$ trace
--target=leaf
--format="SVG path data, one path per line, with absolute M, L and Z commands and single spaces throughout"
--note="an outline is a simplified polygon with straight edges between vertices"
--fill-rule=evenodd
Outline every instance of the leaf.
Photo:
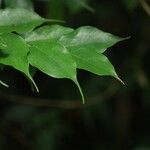
M 72 58 L 65 48 L 63 47 L 59 44 L 54 41 L 56 41 L 63 35 L 67 34 L 73 31 L 73 29 L 71 28 L 65 27 L 58 25 L 53 25 L 49 26 L 44 26 L 37 29 L 27 34 L 26 33 L 25 40 L 32 45 L 30 48 L 29 60 L 31 65 L 35 66 L 37 68 L 48 75 L 57 78 L 68 78 L 72 80 L 77 86 L 81 94 L 83 102 L 84 104 L 84 97 L 82 91 L 78 82 L 76 78 L 76 64 L 72 59 Z M 37 60 L 42 60 L 37 62 L 36 63 Z M 66 74 L 70 73 L 69 74 L 69 75 Z M 67 66 L 69 65 L 70 67 Z
M 6 51 L 5 51 L 1 48 L 6 48 L 7 45 L 6 44 L 0 36 L 0 58 L 3 57 L 8 56 Z M 4 83 L 4 82 L 0 80 L 0 84 L 6 87 L 8 87 L 8 85 Z M 1 69 L 2 71 L 4 66 L 0 64 L 0 71 Z
M 44 26 L 37 29 L 27 34 L 26 33 L 25 40 L 28 42 L 32 42 L 32 44 L 35 40 L 35 42 L 38 41 L 53 41 L 59 39 L 62 35 L 67 34 L 73 31 L 73 29 L 68 27 L 64 27 L 59 25 L 52 25 L 50 26 Z
M 109 33 L 107 33 L 94 27 L 88 26 L 84 26 L 77 29 L 73 32 L 62 37 L 59 41 L 59 43 L 60 43 L 66 47 L 69 47 L 70 51 L 72 49 L 77 49 L 79 50 L 83 48 L 91 49 L 93 52 L 97 52 L 95 51 L 102 53 L 108 48 L 112 46 L 118 42 L 124 40 L 124 38 L 121 38 L 116 36 Z
M 7 47 L 7 45 L 6 44 L 0 36 L 0 58 L 5 57 L 9 56 L 8 55 L 8 52 L 5 50 L 2 49 Z M 0 80 L 0 84 L 6 87 L 8 87 L 8 85 L 4 83 L 4 82 Z M 4 67 L 1 63 L 0 65 L 0 70 L 3 70 L 3 66 Z
M 10 66 L 20 71 L 26 75 L 28 79 L 30 79 L 38 92 L 38 89 L 30 74 L 29 73 L 29 64 L 28 60 L 27 55 L 29 51 L 28 45 L 25 42 L 21 37 L 17 35 L 12 33 L 7 33 L 9 34 L 4 34 L 0 36 L 1 39 L 5 42 L 6 46 L 7 47 L 3 48 L 3 51 L 7 51 L 8 54 L 10 54 L 6 57 L 2 57 L 0 58 L 0 62 L 1 64 Z
M 83 69 L 89 71 L 98 75 L 109 75 L 114 77 L 120 80 L 118 76 L 115 71 L 114 67 L 113 66 L 107 58 L 107 57 L 102 54 L 96 53 L 98 52 L 93 52 L 89 49 L 83 48 L 84 49 L 76 50 L 72 50 L 71 53 L 77 64 L 77 66 L 79 69 Z
M 15 31 L 20 33 L 30 31 L 34 29 L 36 27 L 47 21 L 49 21 L 48 20 L 41 17 L 37 14 L 36 13 L 25 9 L 17 8 L 16 9 L 8 8 L 9 9 L 0 10 L 0 33 L 7 33 Z
M 33 66 L 37 68 L 46 74 L 52 77 L 57 78 L 67 78 L 72 80 L 77 86 L 78 87 L 82 97 L 82 98 L 84 104 L 84 97 L 82 93 L 82 91 L 76 77 L 76 64 L 72 57 L 69 53 L 66 48 L 57 43 L 53 42 L 51 43 L 49 42 L 39 41 L 31 45 L 30 48 L 29 59 L 29 63 Z
M 0 58 L 3 58 L 8 56 L 9 55 L 8 51 L 1 49 L 0 50 Z
M 5 0 L 4 3 L 7 8 L 9 7 L 10 8 L 22 8 L 30 10 L 33 10 L 33 7 L 32 0 Z
M 93 27 L 85 26 L 86 27 L 81 27 L 76 30 L 75 31 L 65 35 L 60 38 L 59 43 L 66 47 L 72 55 L 75 60 L 77 64 L 77 67 L 81 69 L 87 70 L 98 75 L 109 75 L 114 77 L 120 80 L 121 81 L 117 75 L 114 68 L 107 58 L 107 57 L 102 54 L 107 48 L 124 39 L 122 38 L 120 38 L 109 33 L 106 33 L 98 29 Z
M 3 39 L 0 37 L 0 49 L 3 48 L 5 48 L 7 46 Z

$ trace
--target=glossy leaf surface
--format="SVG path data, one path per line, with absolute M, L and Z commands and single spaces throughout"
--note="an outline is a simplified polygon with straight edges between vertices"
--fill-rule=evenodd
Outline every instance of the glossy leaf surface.
M 77 86 L 81 94 L 83 102 L 84 104 L 84 97 L 81 89 L 79 84 L 77 80 L 77 68 L 86 70 L 98 75 L 107 76 L 112 76 L 116 78 L 121 81 L 118 76 L 113 66 L 106 56 L 103 54 L 107 49 L 115 44 L 120 41 L 125 40 L 119 37 L 90 26 L 84 26 L 74 30 L 73 28 L 66 27 L 59 25 L 43 26 L 36 28 L 47 20 L 41 17 L 34 12 L 19 8 L 15 9 L 8 8 L 10 9 L 0 10 L 0 64 L 8 65 L 20 71 L 25 74 L 27 78 L 31 80 L 35 87 L 38 92 L 38 89 L 31 76 L 29 72 L 29 63 L 33 67 L 38 69 L 48 75 L 55 78 L 66 78 L 72 80 Z M 13 31 L 24 34 L 19 35 L 12 33 Z M 0 80 L 0 84 L 7 86 L 7 85 Z
M 62 37 L 59 41 L 62 44 L 66 47 L 68 47 L 70 50 L 77 49 L 79 50 L 85 48 L 89 49 L 94 52 L 97 52 L 95 51 L 102 53 L 108 48 L 112 46 L 123 39 L 119 37 L 113 35 L 109 33 L 107 33 L 94 27 L 88 26 L 84 26 L 79 28 L 67 35 Z
M 43 42 L 44 41 L 39 42 L 38 40 L 38 42 L 31 45 L 30 48 L 29 59 L 29 63 L 33 66 L 37 68 L 46 74 L 52 77 L 57 78 L 66 78 L 70 79 L 77 85 L 82 96 L 83 104 L 84 102 L 84 97 L 82 93 L 81 89 L 77 80 L 76 73 L 76 63 L 72 58 L 72 57 L 65 47 L 57 43 Z
M 30 31 L 36 27 L 37 26 L 38 26 L 43 23 L 47 20 L 41 17 L 37 14 L 31 11 L 24 9 L 19 8 L 15 9 L 9 8 L 8 9 L 0 10 L 0 33 L 7 33 L 15 31 L 18 32 L 25 32 Z
M 75 60 L 77 64 L 77 67 L 81 69 L 87 70 L 98 75 L 109 75 L 114 77 L 120 80 L 117 75 L 114 68 L 107 58 L 107 57 L 102 54 L 106 49 L 112 46 L 123 39 L 113 35 L 109 33 L 104 32 L 96 28 L 88 26 L 84 26 L 86 27 L 81 27 L 74 31 L 69 34 L 65 35 L 60 38 L 59 43 L 60 43 L 66 47 L 72 55 Z
M 32 44 L 32 42 L 43 41 L 55 41 L 59 39 L 62 35 L 67 34 L 73 31 L 73 29 L 68 27 L 64 27 L 59 25 L 53 25 L 49 26 L 44 26 L 37 29 L 27 34 L 26 33 L 25 39 L 27 42 L 31 42 Z
M 1 38 L 5 43 L 6 44 L 4 48 L 3 46 L 3 51 L 6 51 L 8 55 L 6 57 L 2 57 L 0 58 L 0 62 L 1 64 L 10 66 L 20 71 L 26 75 L 33 83 L 36 88 L 37 92 L 38 90 L 38 89 L 29 73 L 29 66 L 27 54 L 29 51 L 28 46 L 25 42 L 21 37 L 17 35 L 12 33 L 7 33 L 9 34 L 4 34 L 0 36 Z

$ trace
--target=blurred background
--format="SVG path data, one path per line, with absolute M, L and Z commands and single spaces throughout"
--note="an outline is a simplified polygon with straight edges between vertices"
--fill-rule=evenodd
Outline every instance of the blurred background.
M 0 150 L 8 150 L 12 149 L 19 150 L 81 150 L 85 149 L 88 150 L 150 150 L 150 68 L 149 70 L 150 62 L 150 1 L 146 0 L 4 0 L 0 2 L 1 8 L 12 7 L 12 8 L 21 7 L 31 10 L 35 10 L 40 15 L 47 18 L 65 20 L 64 26 L 68 26 L 74 28 L 81 26 L 88 25 L 94 26 L 100 29 L 122 37 L 132 36 L 131 38 L 125 41 L 119 43 L 107 50 L 105 54 L 111 61 L 120 77 L 125 82 L 124 86 L 112 77 L 101 77 L 82 70 L 78 70 L 78 78 L 84 92 L 86 99 L 86 104 L 83 106 L 80 96 L 76 87 L 71 81 L 64 79 L 57 79 L 51 78 L 37 70 L 34 78 L 40 89 L 40 93 L 35 93 L 31 91 L 30 86 L 24 76 L 20 73 L 11 68 L 4 68 L 0 75 L 1 79 L 10 85 L 10 88 L 0 87 Z

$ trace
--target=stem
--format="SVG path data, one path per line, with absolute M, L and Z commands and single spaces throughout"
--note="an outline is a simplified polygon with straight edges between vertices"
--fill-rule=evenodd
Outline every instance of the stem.
M 143 8 L 148 15 L 150 15 L 150 7 L 146 1 L 144 0 L 139 0 L 140 3 Z

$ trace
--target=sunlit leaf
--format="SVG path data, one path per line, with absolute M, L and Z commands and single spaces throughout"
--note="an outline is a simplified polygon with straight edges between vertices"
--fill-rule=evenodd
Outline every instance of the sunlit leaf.
M 58 25 L 45 26 L 37 27 L 48 20 L 41 17 L 34 12 L 19 8 L 15 9 L 10 9 L 0 10 L 0 64 L 10 66 L 20 71 L 25 74 L 27 78 L 31 80 L 37 91 L 39 91 L 29 72 L 29 64 L 32 65 L 32 76 L 36 72 L 35 68 L 52 77 L 57 78 L 64 78 L 71 79 L 77 86 L 81 94 L 83 102 L 84 104 L 84 97 L 76 76 L 77 76 L 76 68 L 77 68 L 86 70 L 98 75 L 103 75 L 112 76 L 116 78 L 122 82 L 118 76 L 113 66 L 105 55 L 103 54 L 105 50 L 112 46 L 118 42 L 125 39 L 105 32 L 94 27 L 87 26 L 81 27 L 75 30 L 71 28 L 65 27 Z M 7 86 L 7 85 L 0 80 L 0 84 Z M 14 31 L 17 32 L 16 34 L 10 32 Z M 24 33 L 18 35 L 18 33 Z
M 83 69 L 89 71 L 98 75 L 114 76 L 116 78 L 120 80 L 117 75 L 113 66 L 107 58 L 107 57 L 102 54 L 96 53 L 98 52 L 93 52 L 89 49 L 83 48 L 84 49 L 80 49 L 80 51 L 76 50 L 72 50 L 71 53 L 77 64 L 77 66 L 79 69 Z
M 0 62 L 1 64 L 10 66 L 20 71 L 25 74 L 27 78 L 31 80 L 35 87 L 38 92 L 38 89 L 32 78 L 29 73 L 29 65 L 28 61 L 27 54 L 29 51 L 29 49 L 27 45 L 23 39 L 19 36 L 15 34 L 11 33 L 7 33 L 9 34 L 4 34 L 0 36 L 3 41 L 4 41 L 6 45 L 3 49 L 3 51 L 7 51 L 8 55 L 7 57 L 2 57 L 0 58 Z
M 66 78 L 70 79 L 77 85 L 82 96 L 83 102 L 84 104 L 84 98 L 80 87 L 76 77 L 76 63 L 72 58 L 72 57 L 69 53 L 66 48 L 57 43 L 53 42 L 52 43 L 48 42 L 42 42 L 44 41 L 39 42 L 39 41 L 30 46 L 29 61 L 29 63 L 33 66 L 37 68 L 46 74 L 52 77 L 57 78 Z
M 20 32 L 25 32 L 30 31 L 41 24 L 47 21 L 47 20 L 41 17 L 37 14 L 34 12 L 24 9 L 19 8 L 15 9 L 7 8 L 9 9 L 0 10 L 0 33 L 8 33 L 13 31 Z
M 74 31 L 69 34 L 62 36 L 62 38 L 60 38 L 59 43 L 60 43 L 67 48 L 72 55 L 75 60 L 76 60 L 77 66 L 78 68 L 87 70 L 98 75 L 110 75 L 120 80 L 117 75 L 114 68 L 107 58 L 107 57 L 102 54 L 106 49 L 112 46 L 123 39 L 113 35 L 109 33 L 104 32 L 98 29 L 93 27 L 85 26 L 86 27 L 81 27 Z
M 1 36 L 0 39 L 0 49 L 5 48 L 7 46 L 3 39 L 2 38 Z
M 37 29 L 27 34 L 26 33 L 25 40 L 28 42 L 32 42 L 32 44 L 35 40 L 35 42 L 38 41 L 53 41 L 59 39 L 62 35 L 67 34 L 73 31 L 73 29 L 68 27 L 64 27 L 59 25 L 52 25 L 50 26 L 44 26 Z
M 33 5 L 32 0 L 5 0 L 4 3 L 7 8 L 9 7 L 10 8 L 22 8 L 30 10 L 33 10 Z
M 62 37 L 59 41 L 62 44 L 66 47 L 69 47 L 70 50 L 74 49 L 78 49 L 79 50 L 83 48 L 85 48 L 89 49 L 94 52 L 97 52 L 95 51 L 102 53 L 108 48 L 112 46 L 118 42 L 124 39 L 119 37 L 118 37 L 109 33 L 107 33 L 94 27 L 88 26 L 84 26 L 79 28 L 73 32 Z

